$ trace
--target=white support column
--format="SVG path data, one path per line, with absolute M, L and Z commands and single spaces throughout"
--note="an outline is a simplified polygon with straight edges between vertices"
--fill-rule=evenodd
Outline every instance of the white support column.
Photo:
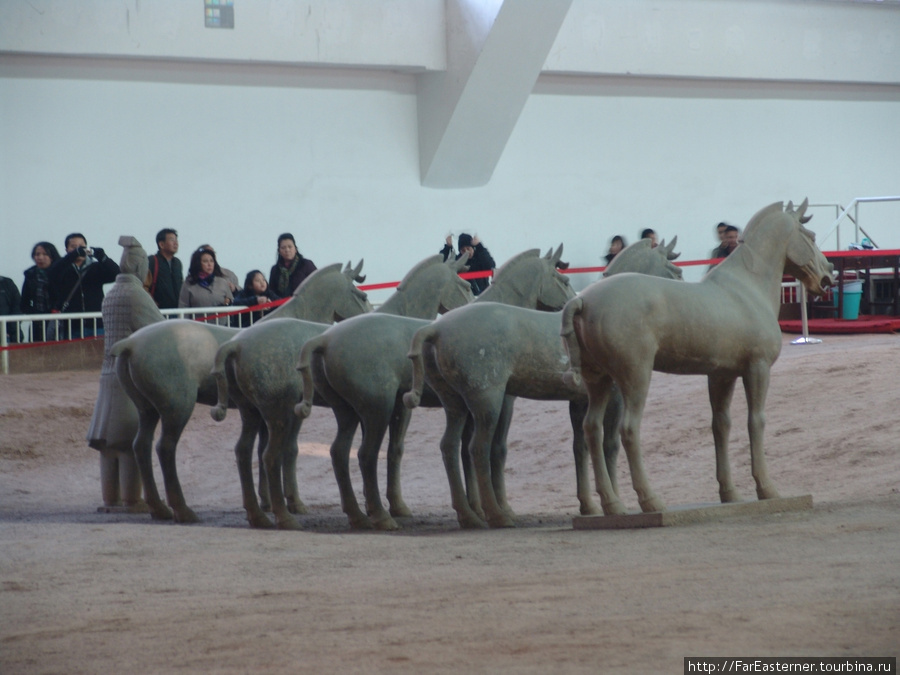
M 421 181 L 423 185 L 438 188 L 480 187 L 489 181 L 552 47 L 573 0 L 495 0 L 494 4 L 472 0 L 448 0 L 447 5 L 447 27 L 448 67 L 446 72 L 420 74 L 418 84 L 418 114 Z

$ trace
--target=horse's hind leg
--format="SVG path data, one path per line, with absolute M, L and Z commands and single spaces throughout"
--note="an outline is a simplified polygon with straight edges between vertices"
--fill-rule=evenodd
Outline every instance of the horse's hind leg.
M 617 386 L 613 386 L 607 404 L 603 419 L 603 439 L 602 446 L 604 459 L 613 489 L 618 493 L 617 476 L 617 463 L 620 446 L 620 437 L 622 421 L 624 414 L 624 406 L 621 394 Z
M 407 517 L 413 515 L 403 499 L 400 480 L 402 456 L 404 452 L 405 438 L 412 411 L 403 404 L 402 397 L 397 397 L 388 432 L 387 469 L 387 498 L 390 506 L 389 510 L 391 515 L 395 517 Z
M 401 399 L 397 398 L 393 401 L 386 400 L 370 401 L 364 406 L 359 406 L 356 410 L 360 417 L 362 428 L 362 438 L 358 453 L 358 459 L 363 481 L 367 515 L 376 529 L 387 530 L 398 530 L 398 524 L 384 507 L 379 492 L 377 470 L 377 462 L 380 447 L 398 405 L 406 414 L 410 412 L 403 404 Z
M 470 447 L 482 503 L 487 521 L 491 527 L 515 527 L 514 515 L 509 511 L 502 509 L 494 491 L 491 462 L 491 447 L 503 404 L 504 394 L 500 392 L 469 392 L 466 396 L 466 403 L 474 418 L 475 429 Z
M 299 452 L 298 439 L 302 424 L 302 419 L 298 418 L 296 425 L 292 425 L 292 437 L 284 449 L 282 460 L 282 482 L 287 508 L 290 513 L 303 515 L 308 513 L 308 509 L 300 497 L 297 476 L 297 464 Z M 293 411 L 287 411 L 284 415 L 293 415 Z
M 505 486 L 505 465 L 508 452 L 507 440 L 514 409 L 515 397 L 507 394 L 504 398 L 491 445 L 491 477 L 495 495 L 500 507 L 512 517 L 515 517 L 507 500 Z
M 716 475 L 719 486 L 720 501 L 724 503 L 741 501 L 741 497 L 733 485 L 730 468 L 730 461 L 728 453 L 729 437 L 731 428 L 730 407 L 736 381 L 735 377 L 718 377 L 710 376 L 708 380 L 708 386 L 709 398 L 712 410 L 712 429 L 716 458 Z
M 569 401 L 569 410 L 570 420 L 573 432 L 573 452 L 575 464 L 576 480 L 576 492 L 579 502 L 581 515 L 594 515 L 602 512 L 592 500 L 587 447 L 585 440 L 584 427 L 584 421 L 587 411 L 587 401 L 582 399 Z
M 370 519 L 360 508 L 353 489 L 349 468 L 349 458 L 354 437 L 359 424 L 359 419 L 351 407 L 336 397 L 334 400 L 329 399 L 337 424 L 337 432 L 330 449 L 332 466 L 340 495 L 342 509 L 347 516 L 351 528 L 358 529 L 372 529 L 373 525 Z
M 457 514 L 458 521 L 461 528 L 486 528 L 487 525 L 479 513 L 472 508 L 471 503 L 474 491 L 476 498 L 478 490 L 472 475 L 472 488 L 468 489 L 464 486 L 460 472 L 461 448 L 465 449 L 464 429 L 470 423 L 471 417 L 460 399 L 452 403 L 443 398 L 446 421 L 446 427 L 440 443 L 440 448 L 450 488 L 452 505 Z
M 764 439 L 765 417 L 764 409 L 770 377 L 770 363 L 759 362 L 751 365 L 748 372 L 743 379 L 744 386 L 748 404 L 748 428 L 750 440 L 752 473 L 756 482 L 758 499 L 771 499 L 780 497 L 778 491 L 768 476 L 764 448 Z
M 273 524 L 265 514 L 258 501 L 254 492 L 254 485 L 252 469 L 253 448 L 259 429 L 264 426 L 258 410 L 252 407 L 241 405 L 240 410 L 242 424 L 240 435 L 234 449 L 241 487 L 243 502 L 249 525 L 254 528 L 273 528 Z M 260 476 L 265 474 L 264 468 L 261 464 Z M 268 500 L 268 489 L 266 485 L 266 497 Z
M 640 427 L 652 372 L 650 368 L 635 367 L 631 369 L 625 382 L 620 383 L 624 405 L 624 415 L 622 425 L 622 443 L 626 452 L 632 477 L 632 484 L 637 494 L 640 507 L 643 512 L 665 511 L 664 503 L 653 492 L 643 466 L 640 441 Z
M 269 440 L 263 455 L 264 466 L 268 476 L 269 490 L 276 527 L 280 529 L 293 530 L 300 529 L 300 525 L 288 510 L 283 489 L 282 472 L 284 468 L 284 458 L 290 447 L 291 441 L 295 443 L 299 427 L 300 419 L 294 415 L 280 415 L 274 416 L 267 414 L 265 420 L 269 435 Z
M 191 401 L 190 405 L 173 405 L 173 410 L 168 411 L 166 415 L 162 416 L 162 430 L 156 449 L 164 482 L 167 501 L 173 512 L 175 521 L 179 523 L 194 523 L 200 520 L 196 513 L 187 506 L 178 477 L 175 459 L 177 444 L 190 417 L 195 403 Z
M 613 383 L 609 376 L 604 376 L 595 381 L 584 380 L 588 393 L 588 406 L 583 423 L 583 436 L 593 461 L 597 490 L 601 499 L 601 507 L 604 514 L 608 515 L 625 514 L 626 510 L 611 482 L 607 464 L 602 458 L 602 423 Z

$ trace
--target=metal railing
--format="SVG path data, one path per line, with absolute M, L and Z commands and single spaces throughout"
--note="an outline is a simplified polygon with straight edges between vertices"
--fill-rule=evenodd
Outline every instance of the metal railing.
M 825 241 L 834 233 L 836 242 L 835 250 L 841 250 L 841 225 L 846 220 L 850 221 L 854 228 L 853 242 L 860 242 L 860 232 L 877 246 L 874 240 L 859 223 L 859 204 L 900 201 L 900 196 L 885 196 L 883 197 L 861 197 L 855 198 L 845 206 L 835 203 L 826 203 L 810 204 L 810 207 L 823 207 L 835 209 L 835 219 L 827 233 L 818 243 L 821 248 Z

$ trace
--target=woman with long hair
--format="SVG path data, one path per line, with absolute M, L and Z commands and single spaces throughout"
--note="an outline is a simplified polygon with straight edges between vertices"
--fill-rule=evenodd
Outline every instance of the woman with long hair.
M 54 307 L 55 298 L 51 295 L 52 287 L 47 271 L 54 262 L 58 261 L 61 257 L 53 243 L 42 241 L 34 245 L 31 254 L 34 265 L 25 271 L 21 297 L 21 313 L 26 314 L 39 314 L 50 313 Z M 32 331 L 32 341 L 41 341 L 54 338 L 53 323 L 50 324 L 50 330 L 45 330 L 45 322 L 33 322 Z
M 289 233 L 284 233 L 278 237 L 278 249 L 276 263 L 271 269 L 268 285 L 279 297 L 290 297 L 303 280 L 318 269 L 312 261 L 303 257 L 298 251 L 293 235 Z
M 179 307 L 207 307 L 230 306 L 234 300 L 229 284 L 217 262 L 215 253 L 207 248 L 200 248 L 192 254 L 187 277 L 182 287 L 179 300 Z M 221 317 L 215 321 L 221 325 L 228 325 L 229 321 L 227 317 Z

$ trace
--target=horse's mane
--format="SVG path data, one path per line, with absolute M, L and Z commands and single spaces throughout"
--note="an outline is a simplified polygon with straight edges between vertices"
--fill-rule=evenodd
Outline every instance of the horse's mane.
M 418 263 L 412 268 L 407 273 L 400 282 L 397 287 L 397 291 L 404 290 L 409 281 L 422 271 L 424 269 L 444 261 L 440 253 L 426 258 Z
M 540 249 L 529 249 L 514 256 L 497 269 L 495 273 L 495 278 L 501 274 L 508 273 L 521 265 L 525 262 L 532 259 L 540 257 Z
M 750 220 L 744 230 L 744 236 L 757 226 L 758 224 L 771 215 L 784 212 L 784 202 L 776 202 L 759 210 Z

